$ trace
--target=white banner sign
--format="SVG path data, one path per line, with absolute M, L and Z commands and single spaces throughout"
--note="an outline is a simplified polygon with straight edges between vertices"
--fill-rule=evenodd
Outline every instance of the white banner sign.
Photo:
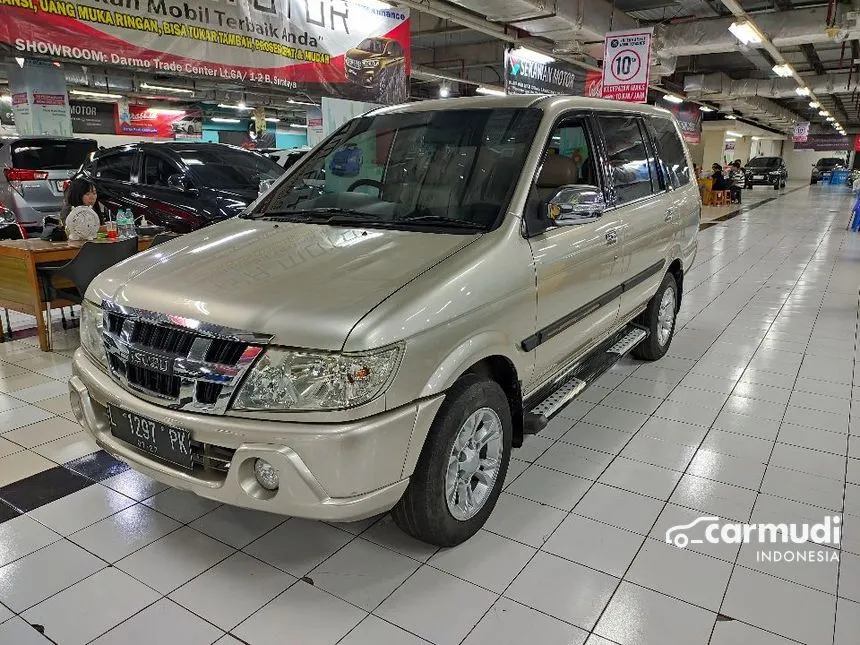
M 650 57 L 653 29 L 640 29 L 631 31 L 608 32 L 605 37 L 602 84 L 602 98 L 630 102 L 646 102 L 650 73 Z

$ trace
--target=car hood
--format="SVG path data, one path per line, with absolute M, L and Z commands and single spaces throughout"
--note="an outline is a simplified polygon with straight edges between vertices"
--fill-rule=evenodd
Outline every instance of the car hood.
M 376 58 L 382 58 L 386 55 L 366 51 L 359 49 L 351 49 L 346 52 L 345 56 L 352 59 L 361 60 Z
M 339 351 L 356 322 L 381 302 L 422 273 L 473 242 L 478 235 L 458 235 L 376 229 L 356 229 L 307 224 L 262 222 L 235 218 L 184 236 L 135 256 L 97 276 L 86 294 L 91 301 L 112 300 L 118 304 L 274 336 L 273 342 L 290 346 Z

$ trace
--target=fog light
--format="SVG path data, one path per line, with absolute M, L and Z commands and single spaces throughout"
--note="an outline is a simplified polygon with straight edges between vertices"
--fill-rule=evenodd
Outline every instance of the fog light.
M 83 405 L 80 394 L 75 390 L 70 390 L 70 403 L 73 414 L 79 424 L 83 425 L 84 421 L 84 414 Z
M 258 482 L 264 489 L 271 491 L 277 490 L 279 486 L 279 475 L 277 469 L 268 462 L 262 459 L 257 458 L 255 462 L 254 467 L 255 475 Z

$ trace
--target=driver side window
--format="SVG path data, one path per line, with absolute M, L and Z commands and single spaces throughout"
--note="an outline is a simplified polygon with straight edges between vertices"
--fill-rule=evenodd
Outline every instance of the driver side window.
M 565 120 L 555 128 L 551 135 L 546 155 L 535 182 L 534 195 L 536 204 L 543 204 L 555 194 L 560 187 L 567 185 L 588 185 L 600 187 L 593 152 L 585 121 L 581 119 Z
M 168 178 L 172 175 L 180 173 L 180 169 L 168 160 L 152 154 L 146 154 L 144 161 L 143 184 L 165 188 L 169 187 Z

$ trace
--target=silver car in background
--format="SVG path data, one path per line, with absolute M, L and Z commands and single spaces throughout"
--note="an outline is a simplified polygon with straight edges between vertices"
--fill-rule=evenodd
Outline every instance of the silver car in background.
M 4 140 L 0 149 L 0 203 L 14 213 L 20 225 L 26 228 L 41 227 L 45 216 L 58 217 L 63 204 L 65 183 L 98 148 L 97 142 L 93 139 L 47 136 L 33 136 Z

